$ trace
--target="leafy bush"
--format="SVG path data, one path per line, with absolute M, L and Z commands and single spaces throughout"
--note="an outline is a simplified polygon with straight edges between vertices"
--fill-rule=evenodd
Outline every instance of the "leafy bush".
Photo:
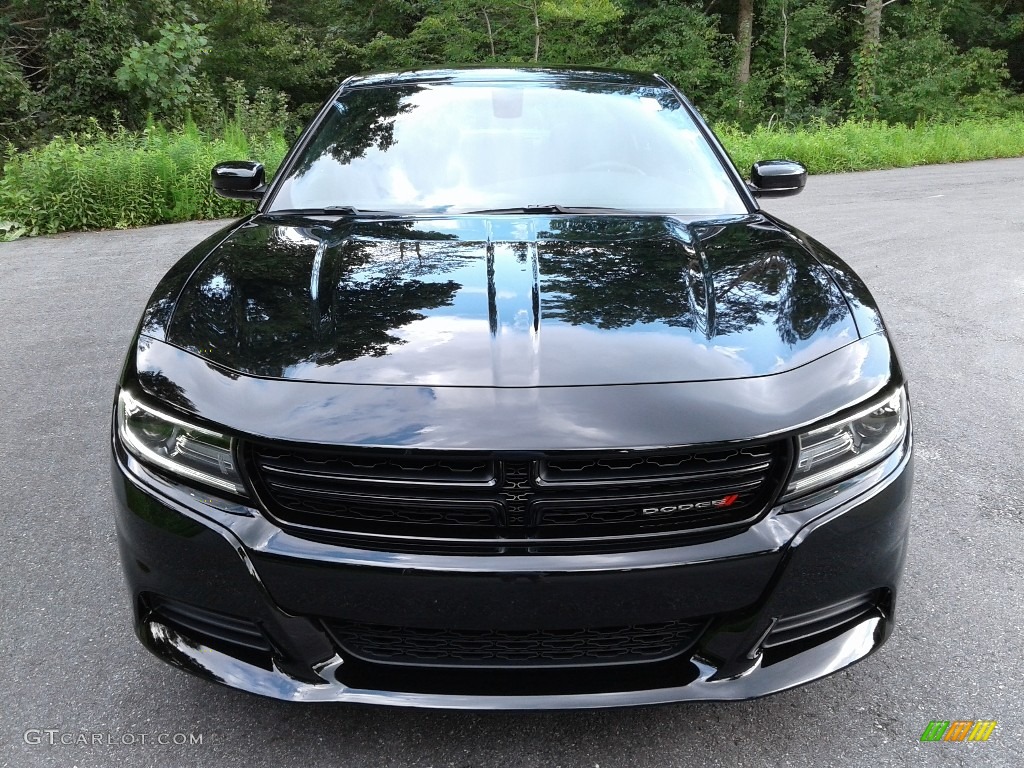
M 48 33 L 40 42 L 42 59 L 39 73 L 47 84 L 41 92 L 43 111 L 48 128 L 56 132 L 86 129 L 90 117 L 104 122 L 109 120 L 112 106 L 122 104 L 123 98 L 114 75 L 131 45 L 133 36 L 132 15 L 127 0 L 50 0 L 38 10 L 43 11 Z
M 833 126 L 818 124 L 795 130 L 783 130 L 762 126 L 747 134 L 732 126 L 718 126 L 716 130 L 740 170 L 745 174 L 753 162 L 764 159 L 784 158 L 796 160 L 806 165 L 812 174 L 891 168 L 995 158 L 1024 156 L 1024 115 L 1018 114 L 1011 117 L 996 119 L 977 119 L 945 124 L 890 125 L 882 122 L 852 121 Z
M 277 169 L 288 147 L 281 131 L 251 133 L 235 120 L 214 136 L 189 125 L 172 131 L 153 124 L 140 134 L 118 129 L 110 133 L 99 130 L 54 139 L 48 145 L 17 153 L 11 145 L 0 183 L 0 240 L 70 230 L 131 227 L 191 220 L 239 216 L 250 210 L 249 204 L 215 197 L 209 182 L 210 167 L 228 159 L 255 159 L 264 163 L 270 175 Z M 812 173 L 830 173 L 1004 157 L 1024 156 L 1024 114 L 1002 118 L 973 119 L 953 124 L 888 125 L 882 122 L 852 121 L 832 126 L 822 122 L 795 130 L 761 126 L 748 133 L 732 125 L 718 125 L 716 131 L 743 173 L 758 159 L 788 158 L 804 163 Z M 247 102 L 238 90 L 240 101 L 236 114 L 251 126 L 264 125 L 276 107 Z
M 208 39 L 202 34 L 207 25 L 167 20 L 158 31 L 158 38 L 153 42 L 142 42 L 129 49 L 115 75 L 120 89 L 142 104 L 143 110 L 165 117 L 177 117 L 187 108 L 198 83 L 196 71 L 202 59 Z
M 984 47 L 975 47 L 965 51 L 959 50 L 941 28 L 942 13 L 932 13 L 926 0 L 916 0 L 897 11 L 906 17 L 904 34 L 898 45 L 884 45 L 878 53 L 877 74 L 876 115 L 884 120 L 912 124 L 919 120 L 949 121 L 967 113 L 973 116 L 987 116 L 998 112 L 999 104 L 1010 95 L 1006 88 L 1008 77 L 1006 51 L 997 51 Z
M 678 87 L 708 115 L 720 115 L 726 112 L 725 102 L 735 98 L 733 63 L 735 55 L 733 38 L 719 30 L 716 17 L 709 16 L 697 8 L 668 0 L 661 0 L 645 13 L 636 17 L 626 31 L 629 53 L 613 63 L 618 67 L 643 71 L 656 71 L 665 76 Z
M 31 88 L 15 60 L 0 49 L 0 140 L 21 140 L 30 135 L 34 127 L 34 117 L 38 111 L 39 97 Z
M 249 138 L 236 126 L 230 126 L 218 136 L 206 136 L 191 123 L 174 132 L 152 125 L 139 134 L 120 129 L 106 133 L 94 127 L 92 132 L 56 138 L 46 145 L 14 154 L 12 147 L 0 183 L 0 238 L 85 229 L 122 228 L 181 221 L 238 216 L 247 211 L 247 204 L 214 196 L 209 179 L 210 168 L 218 162 L 234 159 L 254 159 L 265 163 L 269 175 L 275 171 L 287 150 L 285 139 L 279 132 Z

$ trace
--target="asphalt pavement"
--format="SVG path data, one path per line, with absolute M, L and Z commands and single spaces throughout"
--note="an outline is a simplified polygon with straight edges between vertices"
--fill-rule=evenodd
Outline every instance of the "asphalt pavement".
M 1024 360 L 1024 168 L 1024 159 L 815 177 L 797 198 L 769 201 L 765 207 L 831 246 L 862 275 L 878 299 L 911 381 L 916 431 L 917 479 L 911 546 L 894 636 L 877 655 L 824 681 L 757 701 L 582 712 L 512 713 L 435 712 L 332 705 L 297 705 L 265 700 L 198 680 L 156 661 L 133 638 L 117 554 L 110 504 L 107 434 L 114 382 L 144 301 L 164 271 L 190 247 L 222 224 L 202 223 L 27 239 L 0 245 L 0 763 L 11 767 L 258 766 L 612 767 L 617 766 L 1021 766 L 1024 762 Z M 997 720 L 987 743 L 919 742 L 930 720 Z

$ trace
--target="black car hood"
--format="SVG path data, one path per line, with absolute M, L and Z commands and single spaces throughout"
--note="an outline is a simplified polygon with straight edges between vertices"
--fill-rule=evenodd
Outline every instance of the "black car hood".
M 755 214 L 716 222 L 687 223 L 673 217 L 563 216 L 482 216 L 384 220 L 254 217 L 217 244 L 204 244 L 208 257 L 191 259 L 191 272 L 174 295 L 155 296 L 141 330 L 227 369 L 254 376 L 332 383 L 399 385 L 512 387 L 605 385 L 738 379 L 784 372 L 817 359 L 860 338 L 850 307 L 834 280 L 801 239 L 764 215 Z

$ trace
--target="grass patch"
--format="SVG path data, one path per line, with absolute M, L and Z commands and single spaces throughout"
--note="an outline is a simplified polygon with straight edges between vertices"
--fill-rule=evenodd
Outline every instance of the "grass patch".
M 45 145 L 19 153 L 9 152 L 0 179 L 0 240 L 72 230 L 124 228 L 192 220 L 242 216 L 252 204 L 220 198 L 211 191 L 208 174 L 215 163 L 233 159 L 252 159 L 264 162 L 269 176 L 277 169 L 288 147 L 282 133 L 249 138 L 234 124 L 212 137 L 191 126 L 171 131 L 155 125 L 141 133 L 101 132 L 58 138 Z M 970 120 L 952 124 L 923 124 L 912 127 L 872 122 L 847 122 L 836 126 L 816 125 L 793 130 L 761 127 L 748 134 L 723 125 L 716 130 L 743 174 L 756 159 L 788 158 L 804 163 L 812 174 L 891 168 L 1024 155 L 1024 114 L 998 119 Z
M 850 121 L 834 126 L 819 125 L 791 130 L 760 127 L 747 134 L 734 128 L 718 126 L 716 131 L 743 174 L 748 173 L 751 164 L 757 160 L 782 158 L 800 161 L 814 174 L 907 167 L 930 164 L 1024 156 L 1024 114 L 1006 118 L 969 120 L 953 124 L 920 124 L 912 127 L 873 122 Z
M 268 177 L 277 169 L 288 147 L 282 134 L 248 138 L 237 127 L 229 125 L 219 136 L 207 136 L 191 124 L 174 132 L 155 125 L 140 133 L 120 131 L 59 137 L 45 145 L 5 157 L 0 187 L 0 239 L 12 239 L 24 235 L 49 234 L 71 230 L 125 228 L 164 223 L 239 216 L 252 208 L 244 202 L 222 199 L 213 193 L 209 179 L 210 169 L 218 162 L 235 159 L 257 159 L 266 165 Z

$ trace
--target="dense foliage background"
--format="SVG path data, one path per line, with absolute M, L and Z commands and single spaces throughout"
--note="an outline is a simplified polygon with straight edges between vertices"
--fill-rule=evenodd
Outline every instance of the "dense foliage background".
M 359 71 L 469 64 L 537 63 L 605 66 L 657 71 L 677 83 L 715 124 L 743 165 L 751 137 L 770 142 L 779 129 L 796 140 L 797 158 L 819 169 L 868 167 L 1024 153 L 1024 0 L 519 0 L 0 0 L 0 236 L 231 214 L 239 205 L 208 198 L 203 164 L 240 151 L 275 166 L 289 139 L 343 77 Z M 145 212 L 130 207 L 138 198 L 116 182 L 130 171 L 139 190 L 162 179 Z M 954 134 L 932 131 L 929 145 L 921 131 L 966 121 L 973 126 L 968 148 Z M 107 210 L 97 199 L 114 194 Z
M 598 65 L 658 71 L 678 83 L 714 122 L 730 121 L 746 128 L 771 121 L 794 124 L 817 118 L 832 123 L 851 116 L 904 123 L 969 114 L 1000 114 L 1019 107 L 1024 77 L 1024 0 L 751 0 L 203 0 L 0 0 L 0 65 L 0 136 L 19 145 L 38 143 L 59 134 L 88 128 L 91 117 L 102 127 L 142 127 L 150 114 L 159 121 L 179 124 L 189 113 L 201 128 L 229 117 L 240 93 L 289 107 L 289 115 L 307 116 L 341 78 L 358 71 L 467 63 L 546 63 Z

